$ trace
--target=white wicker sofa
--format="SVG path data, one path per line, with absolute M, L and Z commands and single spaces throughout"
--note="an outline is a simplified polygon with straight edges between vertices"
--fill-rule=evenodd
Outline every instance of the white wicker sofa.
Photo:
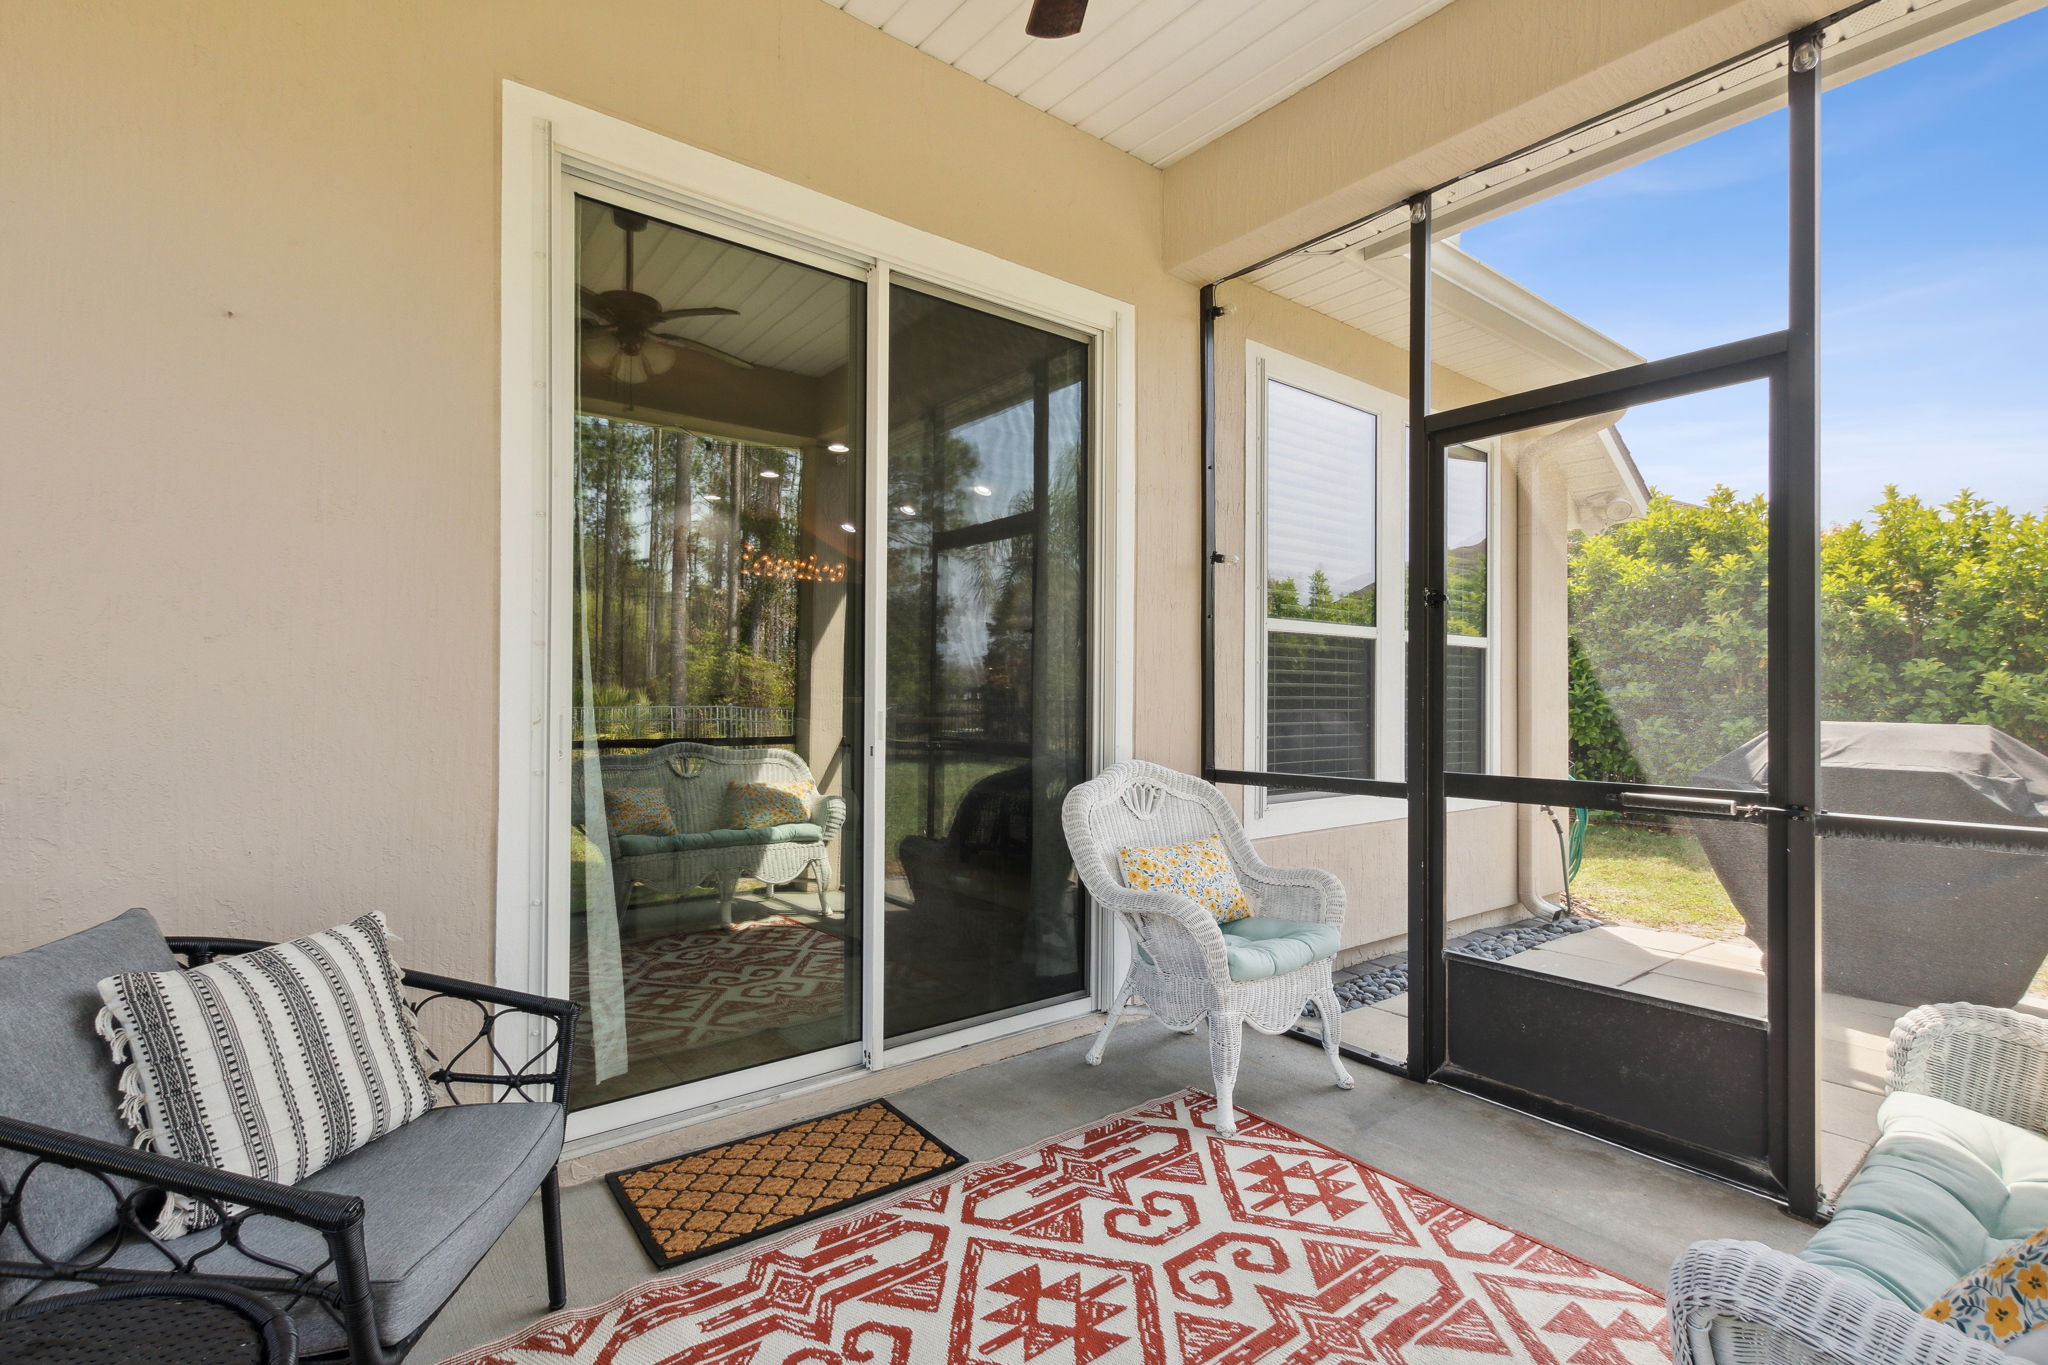
M 1795 1258 L 1748 1241 L 1708 1241 L 1688 1247 L 1672 1271 L 1669 1299 L 1676 1365 L 1994 1365 L 2015 1360 L 2048 1361 L 2048 1330 L 2020 1337 L 2004 1351 L 1920 1315 L 1948 1287 L 2048 1221 L 2048 1020 L 1968 1003 L 1923 1006 L 1900 1019 L 1891 1034 L 1886 1098 L 1879 1115 L 1880 1135 L 1836 1200 L 1834 1217 Z
M 827 895 L 832 877 L 829 849 L 845 820 L 845 802 L 836 795 L 814 795 L 808 821 L 743 830 L 730 827 L 726 802 L 729 784 L 813 782 L 811 770 L 798 754 L 779 748 L 734 748 L 679 741 L 637 753 L 604 755 L 600 761 L 604 790 L 652 786 L 662 792 L 679 833 L 673 836 L 620 836 L 607 830 L 605 847 L 620 908 L 636 883 L 651 897 L 678 897 L 709 880 L 718 887 L 721 921 L 730 926 L 733 900 L 740 877 L 752 877 L 774 887 L 813 874 L 822 910 L 829 914 Z M 572 818 L 588 832 L 581 779 L 573 782 Z

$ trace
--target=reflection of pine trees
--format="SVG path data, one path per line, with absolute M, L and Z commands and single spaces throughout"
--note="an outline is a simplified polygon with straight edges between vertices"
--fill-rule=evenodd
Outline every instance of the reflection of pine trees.
M 741 558 L 746 551 L 792 556 L 808 553 L 799 519 L 804 469 L 799 453 L 615 418 L 579 414 L 577 421 L 576 548 L 580 586 L 575 606 L 575 630 L 590 634 L 592 668 L 590 704 L 716 704 L 787 706 L 794 702 L 798 645 L 797 583 L 787 578 L 743 572 Z M 761 478 L 764 468 L 781 477 Z

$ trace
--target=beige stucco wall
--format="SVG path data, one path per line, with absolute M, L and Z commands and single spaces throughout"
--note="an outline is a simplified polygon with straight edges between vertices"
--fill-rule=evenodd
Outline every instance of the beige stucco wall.
M 512 78 L 1137 305 L 1141 583 L 1139 754 L 1187 767 L 1196 761 L 1199 475 L 1195 459 L 1195 291 L 1164 272 L 1158 172 L 814 0 L 458 0 L 317 5 L 297 0 L 176 0 L 165 5 L 8 5 L 0 22 L 0 158 L 8 167 L 0 287 L 11 323 L 0 342 L 6 473 L 0 527 L 8 571 L 0 625 L 0 951 L 40 941 L 141 903 L 174 928 L 265 936 L 308 930 L 372 907 L 389 913 L 413 963 L 479 975 L 491 972 L 497 721 L 499 82 Z
M 273 937 L 384 909 L 419 965 L 482 976 L 491 973 L 497 719 L 499 95 L 507 77 L 1137 305 L 1138 754 L 1184 768 L 1197 762 L 1200 564 L 1195 291 L 1170 266 L 1246 264 L 1260 214 L 1279 222 L 1482 149 L 1537 120 L 1544 132 L 1640 89 L 1618 58 L 1704 24 L 1727 49 L 1794 0 L 1659 0 L 1535 6 L 1496 34 L 1468 20 L 1519 8 L 1508 0 L 1463 0 L 1163 175 L 816 0 L 392 0 L 174 0 L 149 6 L 81 2 L 0 9 L 0 292 L 12 325 L 0 333 L 0 555 L 0 952 L 40 941 L 145 903 L 171 928 Z M 1397 352 L 1274 298 L 1233 321 L 1271 344 L 1400 391 Z M 1367 842 L 1327 842 L 1303 853 L 1362 887 L 1375 875 Z M 1349 130 L 1275 150 L 1302 118 Z M 1241 430 L 1231 378 L 1224 358 L 1220 431 Z M 1386 80 L 1419 61 L 1430 63 L 1424 87 Z M 1535 106 L 1532 81 L 1564 92 Z M 1516 38 L 1535 23 L 1540 52 Z

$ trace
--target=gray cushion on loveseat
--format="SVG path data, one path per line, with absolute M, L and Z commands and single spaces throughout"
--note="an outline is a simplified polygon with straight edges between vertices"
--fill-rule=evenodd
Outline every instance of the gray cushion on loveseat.
M 512 1221 L 560 1154 L 565 1111 L 554 1103 L 510 1103 L 441 1106 L 301 1181 L 297 1188 L 352 1195 L 364 1200 L 363 1239 L 381 1331 L 390 1346 L 412 1335 L 440 1308 Z M 258 1216 L 240 1230 L 240 1240 L 251 1252 L 300 1266 L 318 1266 L 327 1254 L 321 1234 L 301 1226 Z M 108 1263 L 116 1268 L 161 1269 L 165 1250 L 184 1258 L 219 1242 L 218 1229 L 206 1229 L 157 1246 L 130 1240 Z M 325 1310 L 309 1300 L 296 1310 L 301 1352 L 310 1356 L 346 1345 L 341 1327 Z M 211 1275 L 276 1276 L 278 1272 L 229 1247 L 201 1258 L 198 1268 Z
M 0 1085 L 0 1115 L 126 1146 L 133 1136 L 119 1115 L 118 1070 L 93 1025 L 102 1004 L 96 983 L 119 972 L 173 970 L 178 966 L 150 912 L 138 908 L 78 933 L 0 960 Z M 58 1259 L 70 1258 L 112 1228 L 117 1212 L 104 1184 L 91 1176 L 45 1166 L 29 1177 L 21 1221 L 41 1252 Z M 0 1180 L 11 1187 L 29 1162 L 22 1154 L 0 1151 Z M 0 1260 L 23 1257 L 22 1239 L 10 1231 L 0 1235 Z M 8 1286 L 0 1286 L 0 1304 L 7 1300 Z

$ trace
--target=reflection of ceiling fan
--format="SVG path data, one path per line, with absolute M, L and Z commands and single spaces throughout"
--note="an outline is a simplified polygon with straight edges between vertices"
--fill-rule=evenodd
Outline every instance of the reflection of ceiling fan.
M 1035 0 L 1026 24 L 1026 31 L 1029 36 L 1041 38 L 1060 38 L 1078 34 L 1082 26 L 1089 0 Z
M 624 281 L 621 289 L 600 292 L 583 285 L 578 288 L 583 357 L 589 364 L 606 367 L 614 380 L 636 384 L 672 368 L 676 347 L 699 352 L 741 369 L 755 368 L 750 361 L 716 347 L 659 328 L 678 319 L 737 315 L 737 310 L 723 307 L 665 308 L 657 298 L 634 290 L 635 237 L 650 224 L 648 216 L 615 206 L 611 217 L 624 234 Z

